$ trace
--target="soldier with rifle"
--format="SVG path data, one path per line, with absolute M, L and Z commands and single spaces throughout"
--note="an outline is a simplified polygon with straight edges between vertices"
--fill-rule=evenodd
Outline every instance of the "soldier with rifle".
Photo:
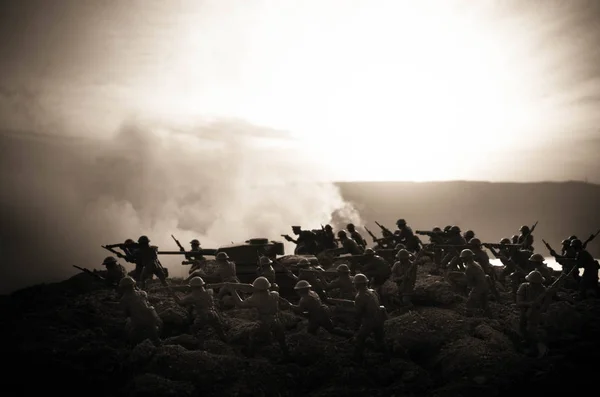
M 496 286 L 496 282 L 498 278 L 495 271 L 493 266 L 490 262 L 490 258 L 483 248 L 481 241 L 477 238 L 472 238 L 469 243 L 471 251 L 474 253 L 474 258 L 476 262 L 480 265 L 486 274 L 489 283 L 490 289 L 494 297 L 497 301 L 500 300 L 500 296 L 497 290 Z
M 285 330 L 279 319 L 280 302 L 282 302 L 287 306 L 291 305 L 287 301 L 283 300 L 276 291 L 270 291 L 271 285 L 269 281 L 263 277 L 259 277 L 252 283 L 253 292 L 249 298 L 242 300 L 237 290 L 235 284 L 225 286 L 232 293 L 236 306 L 243 308 L 254 308 L 258 313 L 258 327 L 251 333 L 248 349 L 248 355 L 253 356 L 255 352 L 255 346 L 261 334 L 275 337 L 280 346 L 285 360 L 290 358 L 289 352 L 285 338 Z
M 294 251 L 294 255 L 316 255 L 318 250 L 317 243 L 316 235 L 312 232 L 308 230 L 302 230 L 301 226 L 292 226 L 292 230 L 294 235 L 298 236 L 296 240 L 288 235 L 280 235 L 288 241 L 296 244 L 296 247 Z
M 420 248 L 421 243 L 419 239 L 413 232 L 412 228 L 409 227 L 405 219 L 398 219 L 396 223 L 397 231 L 394 233 L 396 237 L 396 242 L 404 245 L 409 252 L 418 252 Z
M 375 244 L 375 248 L 387 249 L 394 245 L 395 243 L 392 237 L 392 239 L 388 238 L 377 238 L 366 226 L 365 229 L 372 239 Z
M 434 227 L 431 231 L 427 231 L 417 230 L 414 232 L 418 235 L 424 235 L 429 237 L 430 242 L 433 246 L 432 245 L 433 255 L 433 260 L 436 266 L 436 272 L 439 272 L 442 261 L 443 250 L 434 246 L 437 245 L 444 244 L 446 240 L 447 235 L 445 231 L 438 227 Z
M 298 271 L 298 276 L 297 276 L 291 272 L 288 273 L 290 277 L 296 281 L 304 280 L 308 282 L 312 285 L 313 290 L 317 293 L 323 302 L 328 302 L 328 297 L 325 291 L 325 283 L 322 281 L 320 276 L 326 272 L 322 268 L 318 268 L 311 265 L 311 263 L 308 259 L 304 258 L 299 261 L 297 265 Z
M 307 329 L 308 333 L 315 335 L 321 327 L 331 334 L 350 338 L 354 335 L 352 332 L 344 330 L 334 327 L 328 307 L 322 303 L 318 294 L 311 290 L 312 286 L 305 280 L 299 280 L 294 288 L 300 297 L 299 305 L 289 305 L 290 309 L 297 314 L 302 314 L 306 313 L 308 318 L 308 325 Z
M 271 290 L 275 291 L 279 291 L 279 287 L 276 283 L 276 273 L 273 267 L 273 261 L 269 258 L 265 256 L 261 256 L 258 261 L 257 271 L 256 273 L 257 277 L 264 277 L 268 279 L 271 284 Z
M 347 264 L 341 264 L 336 267 L 337 277 L 333 281 L 329 283 L 324 279 L 324 287 L 325 291 L 337 290 L 337 294 L 336 297 L 342 299 L 351 300 L 355 298 L 356 292 L 355 287 L 354 289 L 353 279 L 350 274 L 351 273 Z
M 399 291 L 401 295 L 402 304 L 408 307 L 413 307 L 412 298 L 417 278 L 417 260 L 411 261 L 410 254 L 407 250 L 401 248 L 396 255 L 397 260 L 392 267 L 392 279 L 398 286 Z M 424 250 L 422 250 L 416 255 L 419 257 Z
M 135 269 L 127 274 L 135 279 L 139 279 L 141 275 L 142 269 L 142 265 L 138 263 L 137 258 L 138 244 L 131 239 L 126 239 L 124 243 L 118 244 L 104 245 L 100 247 L 104 248 L 119 258 L 123 259 L 129 263 L 135 264 Z M 122 253 L 115 250 L 115 248 L 121 249 Z
M 340 230 L 337 234 L 343 250 L 343 253 L 347 253 L 353 255 L 363 255 L 363 250 L 354 240 L 349 238 L 345 230 Z
M 379 296 L 382 297 L 382 293 L 381 288 L 385 282 L 391 275 L 391 267 L 389 263 L 379 255 L 377 255 L 373 249 L 367 248 L 364 253 L 365 262 L 360 272 L 370 279 L 370 285 L 374 290 L 378 292 Z
M 158 247 L 149 245 L 150 241 L 147 236 L 143 235 L 138 240 L 137 260 L 140 264 L 142 268 L 140 279 L 140 285 L 143 290 L 147 279 L 151 279 L 155 275 L 158 277 L 161 283 L 165 287 L 170 287 L 165 279 L 169 276 L 166 271 L 158 259 L 157 251 Z
M 500 260 L 505 267 L 503 271 L 504 276 L 507 277 L 513 301 L 516 301 L 516 296 L 518 288 L 527 274 L 512 258 L 513 247 L 518 245 L 511 244 L 511 240 L 507 238 L 503 238 L 499 244 L 483 243 L 483 244 L 494 256 Z
M 74 265 L 72 266 L 76 268 L 107 284 L 110 288 L 116 288 L 118 284 L 122 278 L 127 277 L 127 273 L 124 267 L 118 263 L 117 259 L 111 256 L 104 258 L 102 265 L 106 267 L 106 272 L 104 277 L 95 272 L 93 272 L 88 269 Z
M 136 284 L 135 280 L 130 277 L 124 277 L 119 283 L 119 288 L 122 293 L 120 301 L 120 305 L 127 317 L 127 321 L 125 327 L 129 342 L 135 345 L 149 338 L 156 346 L 161 344 L 160 337 L 160 333 L 162 329 L 162 321 L 153 306 L 148 303 L 148 296 L 146 292 L 135 288 Z
M 531 228 L 526 225 L 521 226 L 519 230 L 521 234 L 518 236 L 517 243 L 521 245 L 522 249 L 525 249 L 529 251 L 534 251 L 533 245 L 534 241 L 533 233 L 538 223 L 537 220 Z
M 470 290 L 466 304 L 467 315 L 472 315 L 472 309 L 482 309 L 487 316 L 491 315 L 488 303 L 489 283 L 485 273 L 479 264 L 474 259 L 474 253 L 469 249 L 463 249 L 459 256 L 465 267 L 465 273 L 467 281 L 467 286 Z
M 201 277 L 194 277 L 188 282 L 192 292 L 182 298 L 173 293 L 174 300 L 181 306 L 188 307 L 193 310 L 194 319 L 192 327 L 192 333 L 198 337 L 202 344 L 204 340 L 203 335 L 203 331 L 207 325 L 212 328 L 221 341 L 227 344 L 227 338 L 223 330 L 220 317 L 216 310 L 214 302 L 214 294 L 213 289 L 206 289 L 206 285 L 204 281 Z
M 199 270 L 206 259 L 202 254 L 202 250 L 200 242 L 197 238 L 190 241 L 191 248 L 189 252 L 184 254 L 186 259 L 187 260 L 182 262 L 182 265 L 191 264 L 191 268 L 189 270 L 189 274 L 191 274 L 197 270 Z M 172 234 L 171 236 L 179 248 L 181 252 L 186 252 L 185 248 L 181 244 Z M 198 252 L 198 254 L 192 254 L 192 252 Z
M 584 249 L 582 241 L 578 239 L 571 240 L 571 247 L 575 253 L 575 258 L 569 258 L 558 255 L 553 249 L 550 254 L 562 262 L 568 263 L 575 268 L 583 268 L 584 271 L 579 284 L 580 288 L 581 297 L 598 297 L 598 271 L 600 267 L 599 263 L 596 261 L 588 251 Z
M 335 235 L 331 226 L 332 225 L 326 224 L 328 225 L 322 226 L 323 236 L 322 246 L 324 250 L 334 249 L 338 248 L 338 244 L 336 240 Z
M 362 249 L 365 249 L 367 245 L 366 241 L 362 236 L 356 229 L 354 224 L 350 223 L 347 226 L 347 230 L 350 234 L 350 238 L 356 242 Z
M 535 271 L 539 272 L 545 280 L 544 284 L 552 284 L 555 280 L 552 269 L 549 268 L 545 262 L 545 258 L 541 254 L 533 254 L 528 260 L 533 264 Z

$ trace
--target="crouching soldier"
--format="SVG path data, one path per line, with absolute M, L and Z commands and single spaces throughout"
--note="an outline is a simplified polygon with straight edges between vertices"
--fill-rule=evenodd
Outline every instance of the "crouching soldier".
M 385 339 L 384 324 L 387 317 L 387 313 L 385 307 L 381 306 L 377 294 L 374 290 L 368 288 L 368 278 L 363 274 L 360 273 L 354 276 L 354 284 L 357 291 L 355 298 L 355 306 L 357 319 L 358 331 L 355 337 L 356 343 L 354 357 L 354 361 L 362 363 L 364 359 L 364 355 L 365 343 L 368 336 L 373 335 L 377 346 L 384 354 L 385 358 L 389 361 L 390 357 L 389 352 L 385 344 Z
M 342 299 L 353 300 L 356 294 L 356 290 L 353 283 L 353 279 L 350 274 L 350 270 L 347 264 L 341 264 L 336 267 L 338 277 L 334 279 L 331 283 L 326 283 L 324 290 L 328 291 L 333 290 L 338 290 L 337 297 Z
M 474 253 L 469 249 L 463 249 L 460 254 L 460 258 L 465 266 L 465 271 L 467 286 L 470 290 L 466 304 L 467 315 L 472 315 L 473 309 L 482 309 L 486 315 L 490 315 L 488 303 L 489 283 L 485 273 L 479 264 L 474 261 Z
M 300 297 L 299 305 L 290 305 L 290 307 L 295 313 L 300 314 L 307 312 L 308 316 L 308 333 L 315 335 L 320 328 L 323 328 L 331 334 L 351 338 L 354 333 L 334 327 L 328 307 L 323 304 L 317 294 L 311 290 L 311 286 L 306 280 L 300 280 L 294 288 Z
M 136 283 L 134 279 L 130 277 L 126 277 L 121 279 L 119 286 L 123 294 L 120 300 L 120 305 L 128 318 L 125 327 L 129 342 L 135 345 L 147 339 L 149 339 L 156 344 L 161 344 L 159 336 L 162 329 L 162 321 L 153 306 L 148 303 L 148 296 L 146 292 L 135 288 Z
M 237 276 L 236 264 L 231 260 L 226 252 L 218 252 L 215 258 L 217 266 L 216 272 L 221 282 L 226 283 L 241 283 Z M 230 291 L 226 288 L 221 288 L 218 293 L 217 298 L 221 303 L 222 298 Z
M 254 308 L 258 313 L 258 328 L 251 333 L 248 349 L 248 355 L 253 356 L 255 352 L 256 343 L 260 336 L 265 335 L 274 336 L 279 344 L 285 359 L 289 359 L 289 352 L 285 338 L 285 330 L 279 319 L 279 304 L 281 299 L 278 292 L 274 291 L 269 291 L 271 284 L 265 277 L 258 277 L 252 284 L 254 290 L 252 294 L 249 298 L 242 300 L 237 290 L 229 286 L 225 287 L 231 292 L 237 307 L 245 308 Z M 290 302 L 284 301 L 288 304 Z
M 120 264 L 118 262 L 116 258 L 112 256 L 104 258 L 103 264 L 106 268 L 106 272 L 105 279 L 107 283 L 111 286 L 115 286 L 119 284 L 119 283 L 123 278 L 127 277 L 127 273 L 125 268 Z
M 191 288 L 191 293 L 180 299 L 175 293 L 173 297 L 177 303 L 183 306 L 193 308 L 194 320 L 192 327 L 192 331 L 199 339 L 203 343 L 204 338 L 202 332 L 206 326 L 210 326 L 222 342 L 227 343 L 227 339 L 223 331 L 222 325 L 218 314 L 215 309 L 212 289 L 205 289 L 205 281 L 200 277 L 195 277 L 190 280 L 189 284 Z
M 532 271 L 525 278 L 526 282 L 521 284 L 517 292 L 517 305 L 521 310 L 519 327 L 522 336 L 531 349 L 541 357 L 547 353 L 547 347 L 541 340 L 539 333 L 539 327 L 541 315 L 549 303 L 548 298 L 547 289 L 543 284 L 545 280 L 543 276 L 537 271 Z
M 276 283 L 276 273 L 273 267 L 273 261 L 269 258 L 265 256 L 261 256 L 259 260 L 259 265 L 257 269 L 257 277 L 265 277 L 271 284 L 270 290 L 275 291 L 279 291 L 279 287 Z

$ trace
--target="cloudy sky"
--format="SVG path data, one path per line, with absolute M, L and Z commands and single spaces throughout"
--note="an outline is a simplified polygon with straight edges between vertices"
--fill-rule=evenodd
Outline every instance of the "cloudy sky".
M 174 130 L 202 120 L 236 119 L 277 132 L 299 150 L 310 150 L 324 165 L 323 176 L 340 180 L 429 180 L 462 179 L 515 181 L 582 179 L 600 183 L 600 111 L 600 1 L 492 1 L 228 0 L 54 0 L 1 1 L 0 7 L 0 129 L 98 137 L 114 136 L 125 119 L 144 118 Z

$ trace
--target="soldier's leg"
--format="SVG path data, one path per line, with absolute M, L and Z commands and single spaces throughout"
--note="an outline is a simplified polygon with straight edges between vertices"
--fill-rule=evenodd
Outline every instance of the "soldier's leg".
M 521 310 L 519 322 L 519 331 L 523 339 L 526 340 L 528 339 L 528 320 L 527 311 L 525 310 Z
M 141 271 L 138 284 L 139 284 L 141 289 L 145 289 L 147 279 L 151 277 L 152 273 L 152 271 L 146 266 L 144 266 Z
M 157 276 L 161 283 L 164 287 L 168 287 L 169 286 L 166 280 L 166 276 L 162 269 L 158 267 L 155 267 L 153 270 L 153 274 Z
M 371 332 L 373 327 L 368 323 L 363 322 L 360 327 L 356 335 L 355 340 L 355 344 L 354 355 L 353 359 L 358 362 L 362 362 L 364 358 L 365 343 L 368 336 Z
M 390 359 L 390 355 L 389 351 L 385 342 L 385 338 L 384 325 L 382 324 L 378 326 L 373 330 L 373 337 L 374 337 L 377 349 L 384 354 L 385 359 L 388 360 Z

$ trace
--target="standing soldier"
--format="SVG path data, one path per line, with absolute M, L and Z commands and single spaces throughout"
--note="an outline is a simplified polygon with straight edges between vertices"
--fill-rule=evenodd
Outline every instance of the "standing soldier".
M 339 246 L 336 240 L 335 235 L 331 226 L 331 225 L 327 224 L 324 228 L 324 236 L 323 247 L 326 249 L 335 249 Z
M 125 327 L 129 342 L 135 345 L 147 339 L 149 339 L 156 344 L 161 344 L 159 336 L 162 328 L 162 322 L 155 310 L 148 302 L 148 296 L 146 292 L 135 288 L 136 283 L 134 279 L 130 277 L 123 277 L 119 283 L 122 294 L 120 301 L 120 305 L 128 318 Z
M 466 304 L 467 312 L 468 315 L 472 315 L 473 309 L 482 309 L 486 315 L 490 315 L 488 304 L 488 299 L 489 285 L 485 273 L 479 264 L 474 261 L 474 253 L 469 249 L 463 249 L 460 254 L 460 258 L 465 266 L 465 273 L 467 281 L 467 286 L 470 290 Z
M 393 280 L 398 286 L 402 299 L 403 304 L 410 307 L 412 306 L 412 298 L 417 278 L 417 268 L 416 261 L 410 261 L 410 254 L 407 250 L 403 249 L 396 254 L 396 260 L 392 268 L 392 276 Z
M 168 288 L 169 286 L 166 279 L 165 269 L 160 264 L 157 254 L 157 247 L 149 245 L 150 241 L 147 236 L 143 235 L 138 240 L 138 248 L 136 256 L 141 265 L 142 269 L 140 279 L 141 288 L 144 289 L 145 285 L 147 279 L 151 279 L 155 275 L 158 277 L 162 285 Z
M 108 284 L 112 286 L 116 285 L 125 277 L 127 277 L 127 273 L 125 268 L 120 264 L 118 262 L 116 258 L 112 256 L 104 258 L 103 264 L 106 268 L 106 274 L 104 278 Z
M 192 265 L 189 271 L 189 275 L 190 274 L 199 269 L 204 261 L 205 261 L 205 257 L 201 253 L 201 245 L 199 239 L 194 239 L 190 242 L 191 248 L 190 252 L 198 252 L 198 254 L 185 254 L 186 260 L 192 263 Z M 179 249 L 182 251 L 184 249 Z
M 532 271 L 525 278 L 526 282 L 520 285 L 517 294 L 517 305 L 521 311 L 519 327 L 522 336 L 532 349 L 536 349 L 539 357 L 541 357 L 547 353 L 547 347 L 542 342 L 539 334 L 538 334 L 541 315 L 548 303 L 547 295 L 547 291 L 543 284 L 545 280 L 541 274 L 537 271 Z
M 340 230 L 337 234 L 339 240 L 345 252 L 353 255 L 360 255 L 363 253 L 363 249 L 352 239 L 348 238 L 347 234 L 345 230 Z
M 545 259 L 542 254 L 537 253 L 530 256 L 529 261 L 533 264 L 535 271 L 539 272 L 544 279 L 544 284 L 551 284 L 554 280 L 553 271 L 548 267 L 544 261 Z
M 420 241 L 417 236 L 415 236 L 411 228 L 407 224 L 406 219 L 398 219 L 396 223 L 398 229 L 396 235 L 396 242 L 403 244 L 409 252 L 418 252 L 420 248 Z
M 326 291 L 334 290 L 338 290 L 337 297 L 341 299 L 353 300 L 356 294 L 356 291 L 353 283 L 353 279 L 350 274 L 350 270 L 347 264 L 339 264 L 336 269 L 338 277 L 330 283 L 326 283 L 324 287 Z
M 350 223 L 347 226 L 347 230 L 350 234 L 350 238 L 356 242 L 358 246 L 362 248 L 363 249 L 365 249 L 367 245 L 367 242 L 362 236 L 356 229 L 354 224 Z
M 308 316 L 308 323 L 307 332 L 316 336 L 317 331 L 322 327 L 331 334 L 351 338 L 354 333 L 334 327 L 328 307 L 322 303 L 317 293 L 311 290 L 311 284 L 304 280 L 300 280 L 294 288 L 300 297 L 299 305 L 290 305 L 290 307 L 295 313 L 300 314 L 307 312 Z
M 534 251 L 533 245 L 534 239 L 533 235 L 531 233 L 529 226 L 525 225 L 524 225 L 519 229 L 520 233 L 520 234 L 517 238 L 517 244 L 521 244 L 523 249 L 525 249 L 529 251 Z
M 271 284 L 271 290 L 275 291 L 279 291 L 279 287 L 276 283 L 276 274 L 275 270 L 272 265 L 273 265 L 273 261 L 269 258 L 265 256 L 261 256 L 258 263 L 257 272 L 257 277 L 265 277 Z
M 472 247 L 471 249 L 474 254 L 474 259 L 481 267 L 486 275 L 490 289 L 493 295 L 497 301 L 500 300 L 500 296 L 497 290 L 496 286 L 497 276 L 492 264 L 491 265 L 489 256 L 483 248 L 481 241 L 477 238 L 472 238 L 469 243 Z
M 364 253 L 366 263 L 362 267 L 362 273 L 370 279 L 372 288 L 378 292 L 380 297 L 382 296 L 381 292 L 381 288 L 391 274 L 391 267 L 387 261 L 380 256 L 376 255 L 373 249 L 367 248 Z
M 358 331 L 355 337 L 356 341 L 354 360 L 360 363 L 364 361 L 364 355 L 365 343 L 368 336 L 373 335 L 378 348 L 383 352 L 387 362 L 390 358 L 389 352 L 385 344 L 385 336 L 384 325 L 387 318 L 387 313 L 385 307 L 381 306 L 377 295 L 375 291 L 368 288 L 368 279 L 364 274 L 358 273 L 354 278 L 355 289 L 358 291 L 355 297 L 355 306 L 357 318 Z
M 265 277 L 259 277 L 253 281 L 253 287 L 254 291 L 249 298 L 242 300 L 236 289 L 231 289 L 233 297 L 237 306 L 243 308 L 253 308 L 257 310 L 259 316 L 258 321 L 258 328 L 251 334 L 248 350 L 249 356 L 253 356 L 255 352 L 255 348 L 257 340 L 261 334 L 274 335 L 279 344 L 285 359 L 289 359 L 289 352 L 285 338 L 285 330 L 279 319 L 279 310 L 280 297 L 278 292 L 268 290 L 272 287 L 270 283 Z
M 202 344 L 204 340 L 203 333 L 205 326 L 210 326 L 222 342 L 227 343 L 227 339 L 223 331 L 220 318 L 215 309 L 214 302 L 214 294 L 212 289 L 205 289 L 205 281 L 200 277 L 193 277 L 190 281 L 191 293 L 187 295 L 183 298 L 179 298 L 175 293 L 173 297 L 177 303 L 185 307 L 192 307 L 194 314 L 194 321 L 192 327 L 192 331 L 200 340 Z
M 218 277 L 220 282 L 225 283 L 241 283 L 237 276 L 236 264 L 232 261 L 229 260 L 229 255 L 225 252 L 218 252 L 215 258 L 217 266 L 217 268 L 215 272 Z M 220 288 L 217 298 L 220 302 L 224 296 L 228 293 L 228 289 L 224 288 Z
M 569 258 L 558 255 L 554 250 L 550 254 L 562 262 L 572 264 L 571 268 L 574 266 L 585 269 L 580 279 L 580 292 L 583 297 L 596 297 L 598 292 L 598 286 L 599 276 L 598 274 L 599 264 L 588 251 L 584 249 L 582 241 L 578 239 L 573 239 L 570 244 L 575 256 L 574 258 Z

